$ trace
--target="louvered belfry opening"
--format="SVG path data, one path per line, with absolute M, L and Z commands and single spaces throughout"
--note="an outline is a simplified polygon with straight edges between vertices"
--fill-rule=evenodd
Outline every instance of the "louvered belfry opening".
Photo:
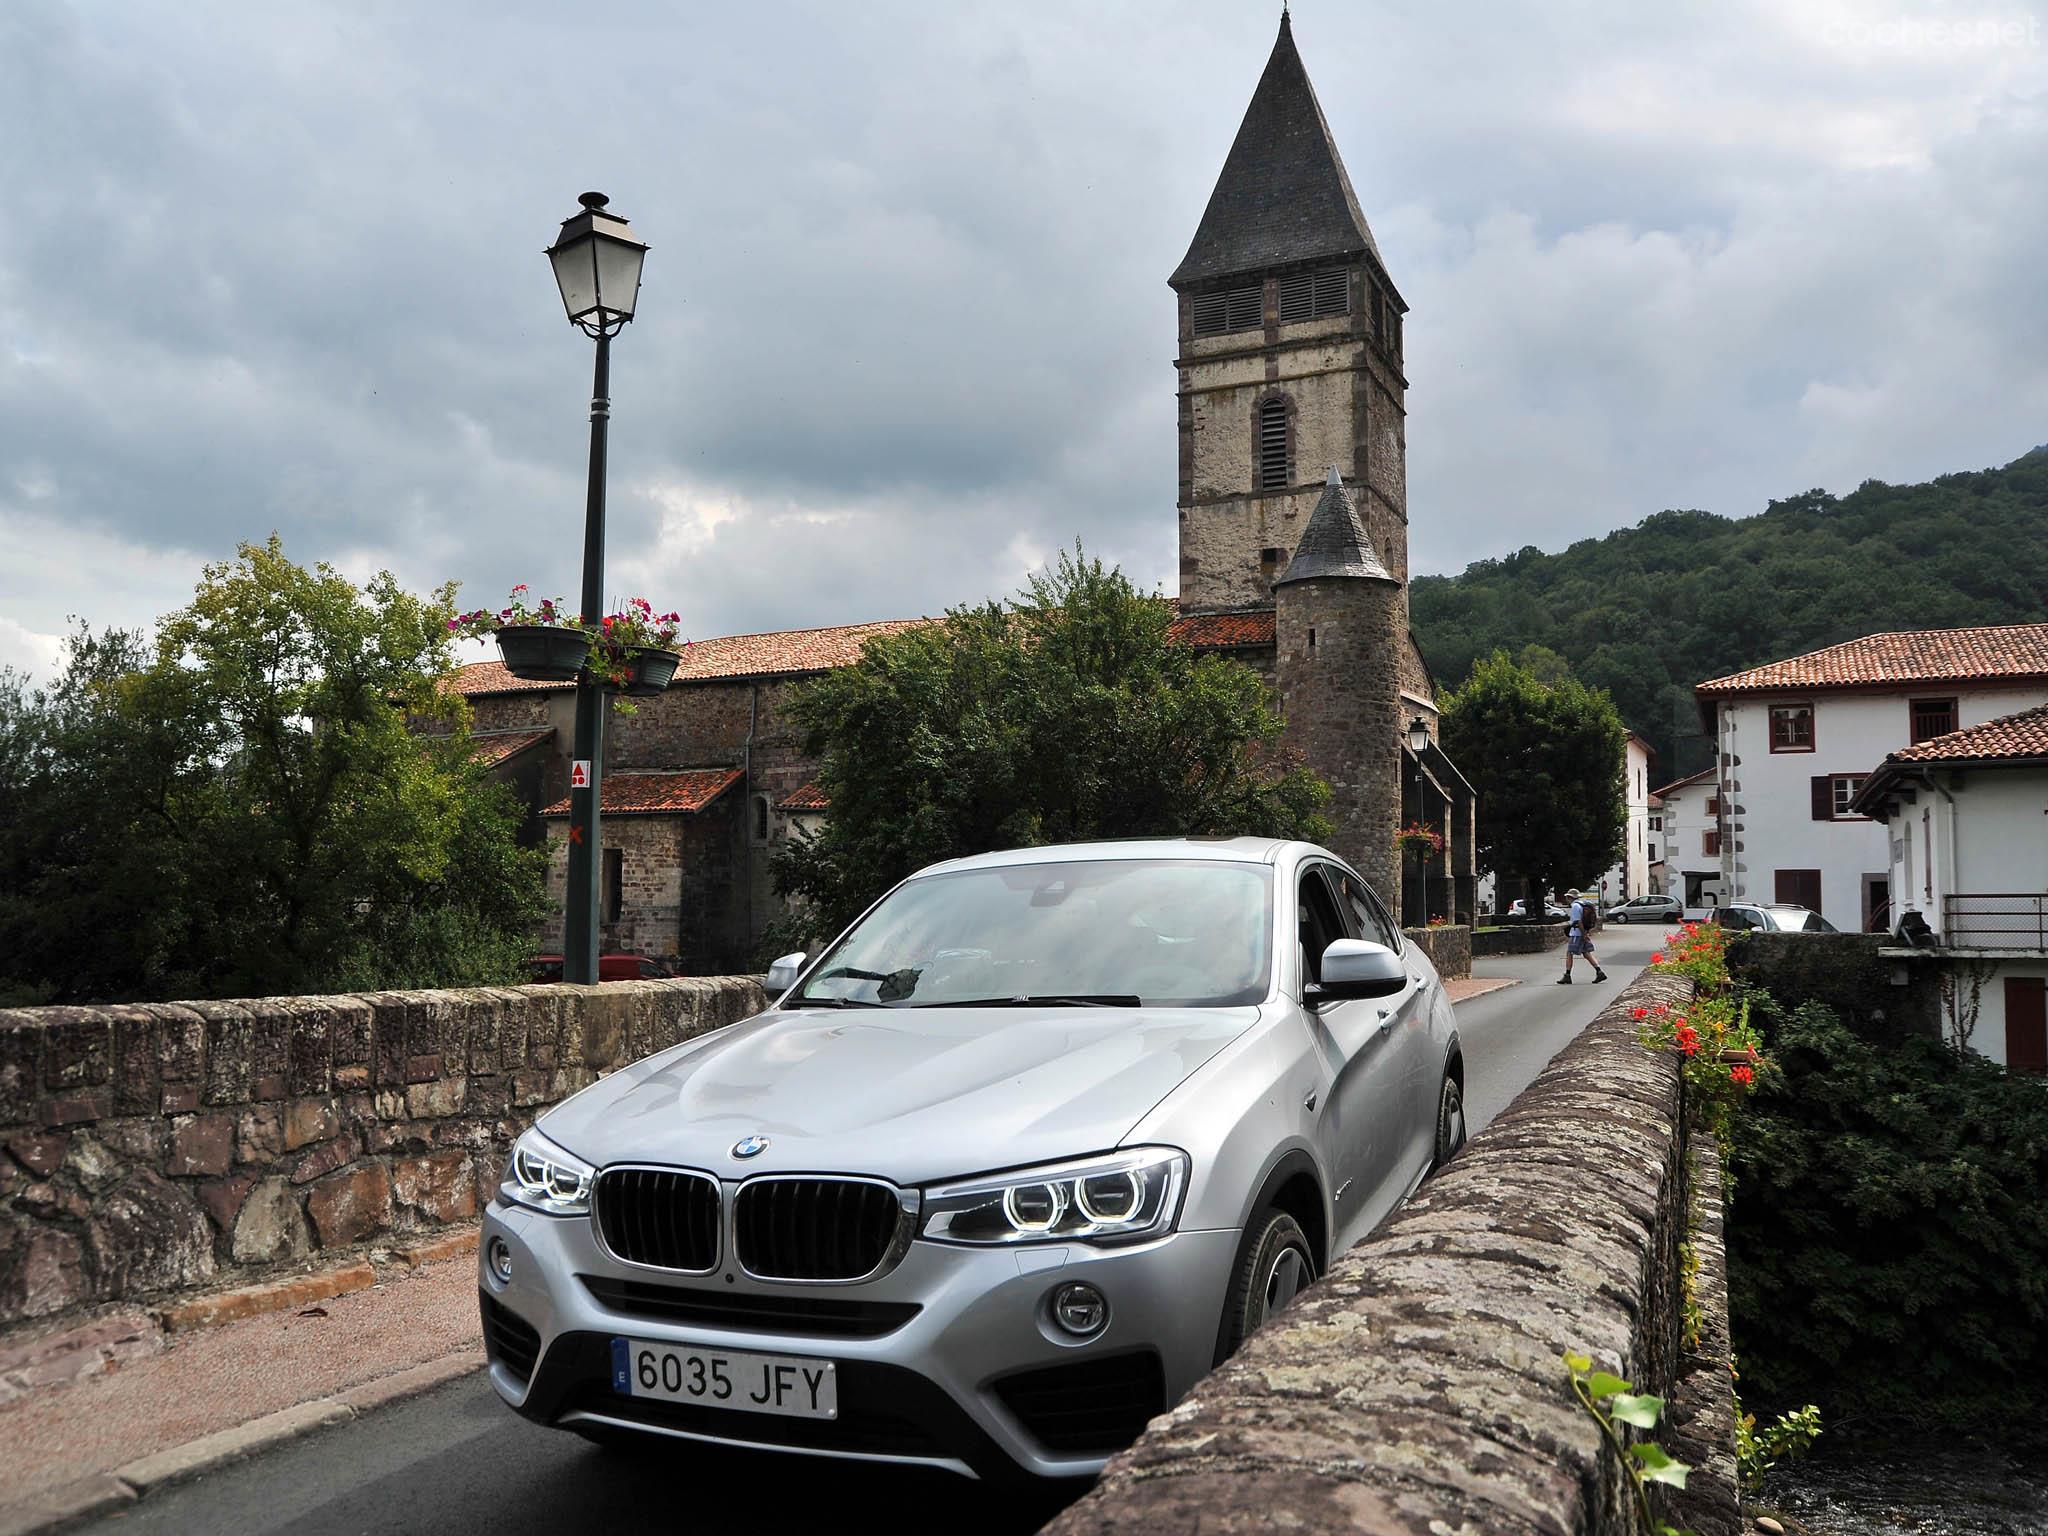
M 678 1271 L 702 1273 L 717 1267 L 722 1196 L 719 1184 L 706 1174 L 661 1169 L 621 1168 L 606 1170 L 597 1181 L 594 1206 L 604 1241 L 614 1255 L 629 1262 Z
M 887 1186 L 866 1181 L 820 1178 L 767 1178 L 749 1182 L 739 1190 L 735 1206 L 733 1238 L 736 1257 L 748 1273 L 759 1278 L 814 1281 L 855 1280 L 872 1273 L 884 1262 L 897 1231 L 901 1209 L 896 1192 Z
M 1293 483 L 1287 401 L 1282 397 L 1274 396 L 1261 403 L 1258 410 L 1256 453 L 1256 490 L 1285 489 Z
M 1347 314 L 1349 310 L 1349 274 L 1347 268 L 1337 267 L 1296 273 L 1280 279 L 1278 285 L 1278 318 L 1282 324 Z
M 1227 289 L 1220 289 L 1195 295 L 1191 302 L 1193 336 L 1204 337 L 1263 328 L 1263 283 Z

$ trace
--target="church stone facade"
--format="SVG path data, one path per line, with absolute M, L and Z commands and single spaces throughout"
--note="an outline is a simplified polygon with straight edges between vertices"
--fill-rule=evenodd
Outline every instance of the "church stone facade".
M 1403 319 L 1407 308 L 1383 263 L 1283 15 L 1279 35 L 1186 256 L 1169 280 L 1177 299 L 1180 590 L 1173 634 L 1181 643 L 1234 655 L 1259 670 L 1278 692 L 1289 747 L 1333 785 L 1332 842 L 1412 924 L 1470 914 L 1474 898 L 1472 790 L 1437 746 L 1434 686 L 1409 630 Z M 666 694 L 609 725 L 605 798 L 604 946 L 671 958 L 692 971 L 745 964 L 778 908 L 767 878 L 774 843 L 829 812 L 787 717 L 788 692 L 805 678 L 855 660 L 868 636 L 922 619 L 699 641 Z M 565 832 L 572 689 L 522 683 L 487 662 L 458 673 L 486 753 L 532 803 L 531 836 Z M 1416 820 L 1447 834 L 1442 856 L 1400 855 L 1395 833 Z M 1431 739 L 1419 754 L 1405 744 L 1418 721 Z M 565 856 L 557 852 L 554 889 L 565 886 Z

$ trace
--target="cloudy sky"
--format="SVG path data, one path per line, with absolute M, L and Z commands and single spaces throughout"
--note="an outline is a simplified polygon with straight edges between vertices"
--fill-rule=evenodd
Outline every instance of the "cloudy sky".
M 46 667 L 69 617 L 136 625 L 185 601 L 203 563 L 278 529 L 292 555 L 496 601 L 515 581 L 566 594 L 578 587 L 590 345 L 564 322 L 541 250 L 586 188 L 602 188 L 651 244 L 640 316 L 615 347 L 609 590 L 677 606 L 695 636 L 915 614 L 1008 589 L 1072 537 L 1172 590 L 1175 479 L 1172 270 L 1186 246 L 1272 41 L 1278 3 L 1216 0 L 639 3 L 6 0 L 0 34 L 0 663 Z M 2048 439 L 2048 8 L 2015 0 L 1713 0 L 1709 3 L 1298 0 L 1295 34 L 1409 315 L 1412 546 L 1418 571 L 1597 534 L 1674 505 L 1748 515 L 1773 495 L 2001 463 Z

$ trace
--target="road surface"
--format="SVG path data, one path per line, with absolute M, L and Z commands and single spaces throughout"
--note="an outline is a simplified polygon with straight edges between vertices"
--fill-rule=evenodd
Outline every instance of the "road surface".
M 479 1374 L 179 1487 L 167 1489 L 88 1528 L 104 1536 L 233 1532 L 251 1536 L 408 1536 L 544 1536 L 585 1531 L 741 1533 L 747 1536 L 806 1536 L 892 1524 L 993 1536 L 1036 1530 L 1058 1502 L 1027 1502 L 942 1474 L 909 1469 L 847 1467 L 767 1454 L 660 1449 L 640 1454 L 603 1451 L 566 1434 L 535 1427 L 504 1409 Z M 1562 959 L 1555 953 L 1480 961 L 1477 975 L 1518 978 L 1522 984 L 1469 1000 L 1457 1009 L 1468 1069 L 1467 1113 L 1474 1132 L 1489 1122 L 1637 971 L 1662 938 L 1662 928 L 1607 928 L 1599 940 L 1610 982 L 1556 987 Z

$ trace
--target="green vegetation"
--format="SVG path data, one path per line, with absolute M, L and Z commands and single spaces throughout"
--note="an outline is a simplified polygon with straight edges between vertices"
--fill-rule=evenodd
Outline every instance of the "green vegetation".
M 1170 609 L 1078 551 L 1032 582 L 1017 600 L 954 609 L 944 623 L 871 639 L 859 663 L 825 675 L 803 689 L 795 705 L 833 814 L 818 837 L 794 840 L 777 856 L 776 885 L 810 909 L 800 926 L 830 934 L 902 877 L 933 861 L 995 849 L 1114 836 L 1252 834 L 1322 838 L 1328 786 L 1305 769 L 1274 759 L 1280 724 L 1268 687 L 1244 664 L 1169 642 Z M 801 937 L 784 928 L 774 943 Z
M 1762 1078 L 1727 1147 L 1738 1192 L 1726 1220 L 1733 1334 L 1743 1361 L 1743 1395 L 1780 1412 L 1815 1399 L 1844 1433 L 1985 1434 L 2005 1443 L 2041 1440 L 2048 1384 L 2048 1086 L 1924 1037 L 1871 1044 L 1817 1001 L 1784 1007 L 1753 991 L 1749 1008 L 1779 1070 Z
M 324 564 L 310 571 L 289 561 L 276 537 L 206 571 L 191 605 L 163 620 L 153 640 L 121 630 L 76 633 L 62 674 L 43 690 L 0 672 L 0 1003 L 69 1002 L 286 994 L 371 987 L 471 984 L 521 979 L 531 926 L 542 912 L 545 853 L 516 846 L 519 810 L 470 758 L 463 701 L 443 688 L 453 586 L 421 600 L 381 573 L 362 592 Z M 415 735 L 408 719 L 446 727 L 443 734 Z
M 1500 875 L 1504 900 L 1519 879 L 1538 892 L 1591 882 L 1621 854 L 1626 825 L 1625 785 L 1622 778 L 1626 731 L 1610 699 L 1556 668 L 1548 682 L 1536 671 L 1500 652 L 1477 660 L 1466 683 L 1443 698 L 1443 748 L 1472 782 L 1478 797 L 1477 849 L 1480 866 Z
M 1439 678 L 1456 679 L 1496 649 L 1541 645 L 1568 658 L 1575 676 L 1610 693 L 1626 721 L 1656 745 L 1661 775 L 1672 780 L 1708 764 L 1691 690 L 1699 681 L 1867 634 L 1888 630 L 2039 621 L 2048 609 L 2048 450 L 2039 449 L 2003 468 L 1947 475 L 1925 484 L 1896 487 L 1873 481 L 1841 499 L 1817 490 L 1773 503 L 1760 515 L 1734 520 L 1701 511 L 1665 511 L 1628 528 L 1548 556 L 1532 547 L 1500 560 L 1477 562 L 1455 577 L 1421 577 L 1412 584 L 1412 621 L 1424 652 Z

